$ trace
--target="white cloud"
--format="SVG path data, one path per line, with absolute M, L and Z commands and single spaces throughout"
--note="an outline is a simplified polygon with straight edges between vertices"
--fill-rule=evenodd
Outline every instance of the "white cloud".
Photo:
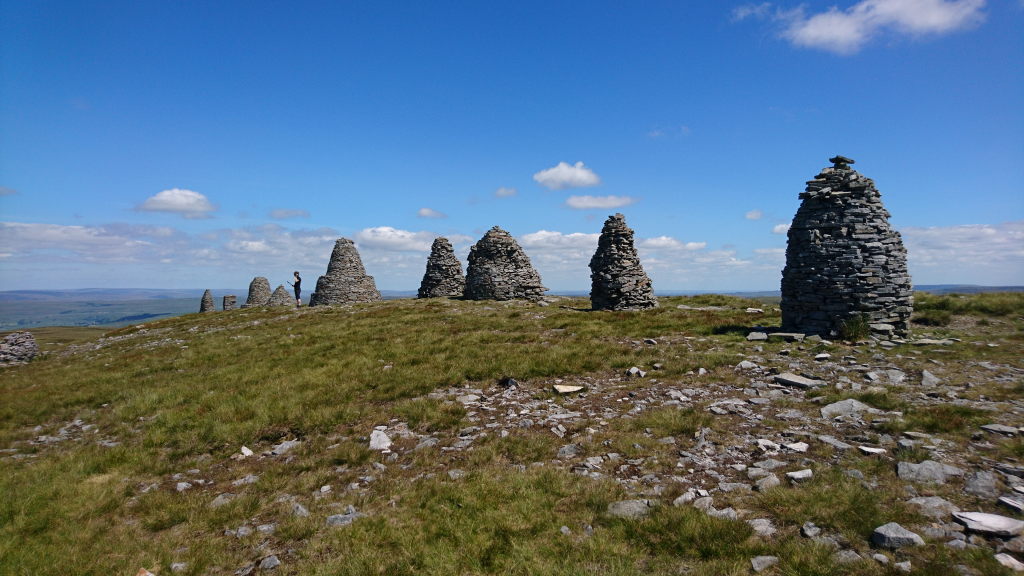
M 764 215 L 762 210 L 758 209 L 754 209 L 749 211 L 745 213 L 745 218 L 749 220 L 760 220 Z
M 662 127 L 658 127 L 648 131 L 647 136 L 652 139 L 659 139 L 674 138 L 687 136 L 691 133 L 691 129 L 687 126 L 681 124 L 680 126 Z
M 571 188 L 596 186 L 600 184 L 600 178 L 581 161 L 571 166 L 565 162 L 559 162 L 556 166 L 538 172 L 533 175 L 533 179 L 544 187 L 554 190 L 561 190 Z
M 500 187 L 494 192 L 494 196 L 500 198 L 516 196 L 518 192 L 516 188 L 506 187 Z
M 915 284 L 939 284 L 958 283 L 992 285 L 1024 284 L 1024 220 L 993 225 L 984 224 L 941 227 L 909 227 L 900 229 L 908 254 L 908 263 Z
M 163 212 L 174 213 L 190 219 L 207 218 L 216 209 L 203 194 L 189 190 L 175 188 L 168 190 L 164 190 L 149 198 L 136 209 L 140 211 Z
M 160 238 L 167 244 L 173 244 L 176 239 L 166 228 L 124 225 L 86 226 L 34 223 L 0 222 L 0 243 L 10 255 L 8 259 L 51 265 L 55 262 L 76 261 L 94 263 L 129 263 L 145 260 L 160 253 Z
M 770 13 L 771 6 L 771 2 L 765 2 L 758 4 L 746 4 L 733 9 L 731 15 L 733 21 L 741 21 L 751 17 L 760 18 L 766 17 Z
M 568 207 L 575 209 L 610 209 L 622 207 L 636 203 L 637 199 L 627 196 L 616 196 L 612 195 L 606 196 L 593 196 L 586 195 L 582 196 L 570 196 L 565 203 Z
M 269 214 L 270 218 L 277 220 L 282 220 L 300 218 L 309 218 L 310 214 L 308 211 L 300 209 L 274 209 Z
M 525 234 L 519 239 L 519 243 L 525 248 L 534 248 L 543 249 L 556 248 L 583 249 L 596 250 L 600 233 L 573 233 L 565 234 L 556 231 L 540 230 L 536 232 Z
M 414 232 L 394 228 L 387 226 L 362 229 L 354 235 L 353 240 L 362 248 L 380 251 L 429 251 L 433 240 L 437 235 L 428 231 Z
M 670 250 L 690 251 L 700 250 L 706 247 L 706 242 L 682 242 L 674 238 L 667 236 L 661 236 L 652 238 L 641 239 L 636 242 L 637 248 L 651 251 Z
M 775 225 L 772 229 L 772 233 L 781 235 L 787 233 L 791 225 L 792 224 L 786 223 L 782 223 L 784 224 L 779 224 Z
M 447 215 L 443 213 L 427 207 L 423 207 L 418 210 L 417 216 L 421 218 L 440 219 L 447 218 Z

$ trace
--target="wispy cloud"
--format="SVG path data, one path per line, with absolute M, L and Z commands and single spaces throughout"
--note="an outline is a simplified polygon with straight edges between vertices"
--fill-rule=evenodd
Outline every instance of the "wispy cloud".
M 613 209 L 633 204 L 639 201 L 635 198 L 627 196 L 616 196 L 612 195 L 606 196 L 593 196 L 585 195 L 583 196 L 570 196 L 565 203 L 568 207 L 581 210 L 592 209 Z
M 270 218 L 277 220 L 282 220 L 302 218 L 309 218 L 310 214 L 308 211 L 300 209 L 274 209 L 269 214 Z
M 779 224 L 775 225 L 772 229 L 772 233 L 781 235 L 782 234 L 786 234 L 790 228 L 791 224 L 787 223 L 782 223 L 784 224 Z
M 434 219 L 440 219 L 447 218 L 447 215 L 443 213 L 433 209 L 426 207 L 422 207 L 417 212 L 417 216 L 421 218 Z
M 429 251 L 433 240 L 437 235 L 428 231 L 415 232 L 399 229 L 388 226 L 380 226 L 360 230 L 354 235 L 353 239 L 360 248 L 364 247 L 371 250 L 404 251 Z
M 648 138 L 655 139 L 666 139 L 687 136 L 691 133 L 691 128 L 685 125 L 677 125 L 679 126 L 657 127 L 649 130 L 647 134 Z
M 598 186 L 601 182 L 597 174 L 585 166 L 583 162 L 578 162 L 574 165 L 570 165 L 565 162 L 560 162 L 555 166 L 538 172 L 533 175 L 533 179 L 541 185 L 551 190 L 560 190 L 572 188 Z
M 499 198 L 503 198 L 516 196 L 518 192 L 516 188 L 506 187 L 500 187 L 494 192 L 494 196 Z
M 149 198 L 135 209 L 139 211 L 174 213 L 189 219 L 207 218 L 217 209 L 203 194 L 190 190 L 174 188 L 162 191 Z
M 984 224 L 941 227 L 909 227 L 900 229 L 908 254 L 908 262 L 915 283 L 966 283 L 990 285 L 1024 284 L 1024 220 L 993 225 Z
M 749 220 L 760 220 L 764 215 L 763 211 L 759 209 L 754 209 L 745 213 L 745 218 Z
M 731 13 L 732 20 L 735 22 L 744 20 L 751 17 L 758 18 L 763 18 L 769 15 L 771 8 L 771 2 L 764 2 L 759 4 L 747 4 L 734 8 Z
M 13 195 L 17 194 L 17 191 L 11 188 L 0 186 L 0 196 L 6 196 Z

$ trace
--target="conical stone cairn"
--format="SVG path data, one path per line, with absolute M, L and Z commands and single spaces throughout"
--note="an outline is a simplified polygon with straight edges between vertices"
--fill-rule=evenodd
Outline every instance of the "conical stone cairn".
M 215 307 L 213 298 L 211 290 L 207 289 L 202 296 L 201 303 L 199 311 L 200 313 L 211 312 L 215 311 Z
M 627 226 L 623 215 L 618 213 L 606 219 L 599 240 L 598 247 L 590 262 L 592 287 L 590 295 L 593 310 L 638 310 L 658 307 L 658 302 L 654 295 L 651 281 L 643 269 L 634 245 L 634 231 Z
M 528 257 L 510 234 L 499 227 L 494 226 L 470 249 L 464 298 L 474 300 L 501 300 L 524 299 L 539 302 L 547 289 L 543 286 L 539 275 L 532 266 Z
M 888 213 L 872 180 L 851 169 L 852 159 L 837 155 L 829 160 L 834 166 L 824 168 L 806 187 L 800 197 L 802 201 L 789 230 L 785 267 L 782 274 L 781 291 L 782 330 L 827 336 L 848 334 L 851 326 L 867 324 L 871 332 L 884 336 L 903 336 L 908 333 L 913 304 L 912 284 L 907 268 L 906 251 L 899 233 L 890 226 Z
M 294 297 L 283 285 L 279 285 L 272 294 L 268 302 L 268 306 L 295 306 L 296 303 Z
M 247 300 L 240 308 L 246 308 L 263 306 L 267 304 L 271 296 L 270 284 L 267 278 L 263 277 L 256 277 L 250 282 Z
M 449 240 L 440 236 L 433 241 L 431 252 L 428 258 L 425 272 L 418 293 L 418 298 L 451 297 L 458 297 L 463 295 L 466 282 L 460 262 L 456 256 Z
M 346 238 L 339 238 L 336 242 L 325 275 L 318 277 L 315 291 L 310 298 L 310 306 L 336 305 L 359 302 L 368 302 L 381 300 L 381 296 L 375 285 L 373 277 L 366 274 L 359 254 L 353 242 Z

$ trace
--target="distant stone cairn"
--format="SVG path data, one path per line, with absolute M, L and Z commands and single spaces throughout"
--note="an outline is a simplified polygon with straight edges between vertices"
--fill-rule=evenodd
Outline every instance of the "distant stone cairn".
M 33 335 L 29 332 L 14 332 L 4 337 L 0 344 L 0 366 L 17 365 L 29 362 L 39 354 L 39 349 Z
M 279 285 L 272 294 L 268 302 L 267 306 L 295 306 L 295 298 L 283 285 Z
M 233 295 L 225 295 L 223 298 L 222 307 L 224 311 L 233 310 L 237 307 L 237 296 Z
M 634 231 L 627 226 L 623 215 L 618 213 L 606 219 L 600 236 L 597 249 L 590 262 L 592 287 L 590 295 L 593 310 L 638 310 L 658 307 L 658 302 L 654 295 L 651 281 L 643 269 L 634 245 Z
M 452 246 L 448 239 L 440 237 L 433 241 L 431 252 L 428 258 L 425 272 L 418 293 L 418 298 L 451 297 L 459 297 L 463 295 L 466 282 L 460 262 L 456 256 Z
M 339 238 L 333 249 L 326 273 L 318 278 L 315 291 L 310 298 L 309 306 L 337 305 L 360 302 L 368 302 L 381 300 L 381 296 L 376 287 L 373 277 L 366 274 L 359 254 L 353 242 L 346 238 Z
M 802 201 L 788 232 L 788 242 L 781 286 L 782 330 L 822 335 L 838 335 L 852 322 L 867 322 L 872 332 L 887 336 L 905 336 L 908 332 L 913 303 L 912 284 L 907 268 L 906 253 L 900 234 L 889 226 L 889 215 L 872 180 L 851 169 L 852 159 L 837 155 L 829 160 L 834 166 L 824 168 L 808 185 L 800 197 Z
M 543 286 L 539 275 L 532 266 L 529 259 L 511 235 L 496 225 L 486 233 L 471 249 L 469 255 L 464 298 L 474 300 L 501 300 L 524 299 L 539 302 L 547 289 Z
M 207 289 L 202 296 L 200 308 L 199 312 L 202 313 L 215 311 L 215 307 L 213 298 L 211 290 Z
M 264 277 L 255 277 L 252 281 L 249 286 L 248 296 L 246 301 L 240 308 L 246 308 L 264 306 L 269 302 L 271 295 L 270 285 L 268 279 Z

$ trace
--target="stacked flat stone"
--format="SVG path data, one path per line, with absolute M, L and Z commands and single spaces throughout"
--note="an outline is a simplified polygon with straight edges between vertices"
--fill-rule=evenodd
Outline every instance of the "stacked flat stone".
M 208 288 L 202 296 L 200 308 L 199 312 L 202 313 L 215 311 L 215 307 L 213 298 L 212 293 Z
M 448 239 L 440 237 L 433 241 L 431 252 L 428 258 L 425 272 L 418 293 L 418 298 L 451 297 L 458 297 L 463 295 L 466 282 L 460 262 L 456 256 L 452 246 Z
M 246 308 L 263 306 L 267 304 L 271 296 L 270 284 L 267 278 L 263 277 L 255 277 L 250 284 L 247 299 L 241 308 Z
M 224 311 L 233 310 L 237 307 L 237 297 L 234 295 L 225 295 L 223 298 L 222 307 Z
M 471 249 L 469 255 L 464 298 L 474 300 L 501 300 L 524 299 L 539 302 L 547 289 L 543 286 L 539 275 L 532 266 L 528 257 L 510 234 L 499 227 L 495 226 L 486 233 Z
M 590 296 L 593 310 L 638 310 L 658 307 L 658 302 L 654 295 L 651 281 L 643 269 L 634 245 L 634 231 L 627 226 L 623 215 L 618 213 L 606 219 L 600 236 L 597 249 L 590 262 L 592 286 Z
M 283 285 L 279 285 L 272 294 L 268 302 L 267 306 L 295 306 L 295 301 L 294 297 Z
M 376 287 L 373 277 L 366 274 L 359 254 L 353 242 L 346 238 L 339 238 L 334 247 L 326 273 L 318 278 L 315 291 L 310 298 L 310 306 L 336 305 L 360 302 L 368 302 L 381 300 L 381 296 Z
M 782 331 L 833 336 L 840 333 L 845 322 L 861 317 L 867 321 L 872 331 L 880 335 L 906 336 L 913 303 L 911 279 L 907 270 L 906 253 L 900 234 L 889 225 L 889 215 L 872 180 L 851 169 L 852 159 L 837 155 L 829 160 L 834 166 L 824 168 L 808 185 L 800 197 L 802 201 L 789 230 L 785 265 L 781 286 Z
M 0 344 L 0 366 L 23 364 L 29 362 L 38 355 L 39 349 L 33 335 L 29 332 L 14 332 L 4 337 Z

